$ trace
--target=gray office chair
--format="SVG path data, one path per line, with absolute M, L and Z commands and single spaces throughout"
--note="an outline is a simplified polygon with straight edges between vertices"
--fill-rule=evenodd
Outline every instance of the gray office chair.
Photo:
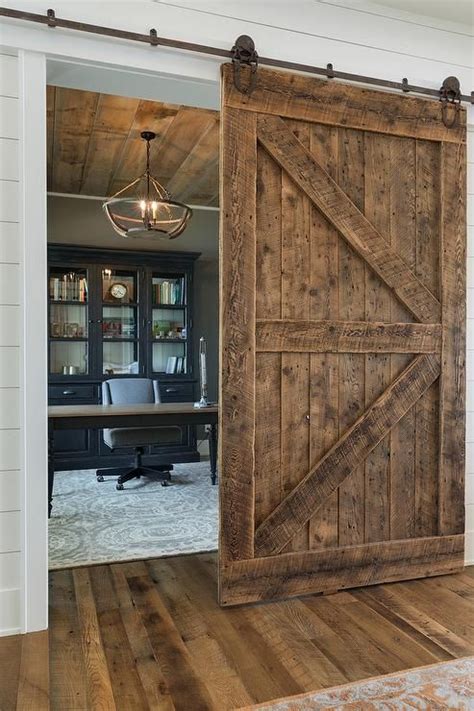
M 124 489 L 124 483 L 134 478 L 139 478 L 143 475 L 153 475 L 155 479 L 157 474 L 163 486 L 167 486 L 171 477 L 170 472 L 173 468 L 173 464 L 166 464 L 154 466 L 143 466 L 142 461 L 145 446 L 153 444 L 172 444 L 181 442 L 181 430 L 177 427 L 139 427 L 135 428 L 125 428 L 103 429 L 103 440 L 112 451 L 119 448 L 135 447 L 135 460 L 133 466 L 126 468 L 116 468 L 100 469 L 96 471 L 97 481 L 102 482 L 105 476 L 118 476 L 116 486 L 119 491 Z M 117 378 L 102 382 L 102 398 L 103 404 L 123 404 L 160 403 L 159 382 L 145 378 Z

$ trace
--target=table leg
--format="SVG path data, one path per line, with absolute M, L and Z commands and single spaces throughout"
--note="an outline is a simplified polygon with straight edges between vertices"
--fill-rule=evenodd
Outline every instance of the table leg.
M 53 491 L 54 481 L 54 431 L 52 422 L 50 421 L 48 424 L 48 518 L 51 518 L 52 504 Z
M 215 424 L 210 425 L 209 440 L 209 453 L 210 459 L 211 481 L 214 486 L 217 482 L 217 425 Z

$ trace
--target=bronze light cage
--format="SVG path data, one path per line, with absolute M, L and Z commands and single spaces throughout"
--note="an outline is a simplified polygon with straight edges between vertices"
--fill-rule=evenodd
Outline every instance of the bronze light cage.
M 143 237 L 151 233 L 157 234 L 163 238 L 174 239 L 182 233 L 192 215 L 191 207 L 172 199 L 168 191 L 150 174 L 150 142 L 155 139 L 156 133 L 149 131 L 143 131 L 140 135 L 146 143 L 146 170 L 142 175 L 117 192 L 103 203 L 103 208 L 115 231 L 123 237 Z

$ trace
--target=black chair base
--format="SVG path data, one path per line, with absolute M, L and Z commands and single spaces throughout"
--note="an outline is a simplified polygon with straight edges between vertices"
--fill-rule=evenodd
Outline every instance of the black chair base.
M 154 465 L 146 466 L 142 464 L 141 459 L 143 453 L 143 449 L 137 448 L 135 456 L 135 462 L 134 466 L 128 467 L 100 469 L 96 470 L 96 477 L 98 482 L 103 482 L 105 476 L 117 476 L 116 490 L 124 490 L 123 484 L 135 478 L 139 478 L 142 476 L 147 476 L 160 480 L 163 486 L 168 486 L 171 479 L 170 473 L 173 469 L 173 464 Z

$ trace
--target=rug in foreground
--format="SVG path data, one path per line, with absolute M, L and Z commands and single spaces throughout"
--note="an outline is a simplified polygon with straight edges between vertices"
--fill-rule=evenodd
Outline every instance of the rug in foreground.
M 240 711 L 310 711 L 335 710 L 354 711 L 403 711 L 407 710 L 428 711 L 455 710 L 470 711 L 474 709 L 474 657 L 469 657 L 365 680 L 351 683 L 321 691 L 311 692 L 249 707 Z

